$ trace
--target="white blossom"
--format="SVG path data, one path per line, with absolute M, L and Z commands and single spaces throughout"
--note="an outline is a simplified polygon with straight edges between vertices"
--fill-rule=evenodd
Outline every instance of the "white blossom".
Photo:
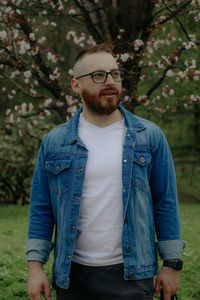
M 31 112 L 32 111 L 34 107 L 32 103 L 29 102 L 28 105 L 28 111 Z
M 39 47 L 36 46 L 35 48 L 31 50 L 31 54 L 34 56 L 38 54 L 39 50 Z
M 50 73 L 49 78 L 53 81 L 56 79 L 54 75 L 52 74 L 51 75 Z
M 14 114 L 12 113 L 9 118 L 9 122 L 12 123 L 14 123 Z
M 166 74 L 167 77 L 173 77 L 174 75 L 174 73 L 171 69 L 167 71 Z
M 35 34 L 34 33 L 30 33 L 29 36 L 32 41 L 35 41 L 36 37 L 35 39 Z
M 12 0 L 12 3 L 18 6 L 22 3 L 22 0 Z
M 9 99 L 13 99 L 13 96 L 10 92 L 7 96 Z
M 159 60 L 157 63 L 157 66 L 161 69 L 165 69 L 165 65 L 163 64 L 164 63 Z
M 75 36 L 77 34 L 73 31 L 69 31 L 66 36 L 66 39 L 69 40 L 70 40 L 70 38 Z
M 187 50 L 192 49 L 196 49 L 196 47 L 197 47 L 195 43 L 191 41 L 187 42 L 189 43 L 185 42 L 182 44 L 185 49 Z
M 28 70 L 23 73 L 25 78 L 29 78 L 27 79 L 31 78 L 32 74 L 30 70 Z
M 7 117 L 11 112 L 11 109 L 7 109 L 6 112 Z
M 126 102 L 130 100 L 130 98 L 127 94 L 124 98 L 124 102 L 125 100 Z
M 39 115 L 39 118 L 42 120 L 44 120 L 45 116 L 43 112 L 42 111 Z
M 153 104 L 154 103 L 156 103 L 160 100 L 160 96 L 158 95 L 156 96 L 152 99 Z
M 38 40 L 39 45 L 40 44 L 42 44 L 46 41 L 46 37 L 44 36 L 42 37 Z
M 96 43 L 92 36 L 90 35 L 88 39 L 87 38 L 87 43 L 88 45 L 95 46 L 96 44 Z
M 137 38 L 134 42 L 134 47 L 135 51 L 138 51 L 140 48 L 141 47 L 145 44 L 144 43 L 142 40 L 138 39 Z
M 126 62 L 129 58 L 129 54 L 128 53 L 124 53 L 120 55 L 120 57 L 122 61 L 122 62 Z
M 195 6 L 199 6 L 200 4 L 200 0 L 192 0 L 191 5 Z
M 15 78 L 16 75 L 20 75 L 20 71 L 18 70 L 14 70 L 16 71 L 11 72 L 10 77 L 11 79 Z
M 73 76 L 74 74 L 73 69 L 69 69 L 68 72 L 70 76 Z
M 51 114 L 51 112 L 50 111 L 45 109 L 44 112 L 46 116 L 50 116 Z
M 24 114 L 28 113 L 27 112 L 27 103 L 22 103 L 21 106 L 21 108 L 20 112 Z
M 4 31 L 0 31 L 0 39 L 2 40 L 6 40 L 7 38 L 7 33 L 4 29 Z
M 60 74 L 60 71 L 58 67 L 57 66 L 53 72 L 53 74 L 56 79 L 59 78 Z
M 183 71 L 179 71 L 181 72 L 178 72 L 178 76 L 181 78 L 185 78 L 186 76 L 186 75 Z
M 48 62 L 49 61 L 54 63 L 58 62 L 57 61 L 56 55 L 51 53 L 52 52 L 48 52 L 47 55 Z
M 72 113 L 72 114 L 76 112 L 77 110 L 76 106 L 74 105 L 69 107 L 68 107 L 67 111 L 70 113 Z
M 45 101 L 43 105 L 46 107 L 47 107 L 54 101 L 50 98 L 46 99 L 45 100 Z
M 76 10 L 72 8 L 68 11 L 69 16 L 70 15 L 72 15 L 76 14 Z
M 58 100 L 57 102 L 56 100 L 56 105 L 57 107 L 61 107 L 65 104 L 64 103 Z
M 30 92 L 34 97 L 37 93 L 36 90 L 32 88 L 31 87 Z
M 22 55 L 26 53 L 26 52 L 25 48 L 21 46 L 19 52 L 19 54 L 23 54 Z

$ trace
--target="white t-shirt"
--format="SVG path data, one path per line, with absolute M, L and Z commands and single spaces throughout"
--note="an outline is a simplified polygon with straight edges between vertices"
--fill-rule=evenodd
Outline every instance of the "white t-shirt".
M 79 126 L 79 136 L 84 143 L 88 150 L 88 159 L 87 163 L 81 203 L 77 234 L 73 256 L 73 261 L 86 265 L 99 266 L 115 264 L 123 262 L 122 255 L 122 237 L 123 215 L 122 190 L 122 149 L 124 129 L 124 120 L 117 122 L 104 128 L 96 126 L 88 122 L 80 115 Z

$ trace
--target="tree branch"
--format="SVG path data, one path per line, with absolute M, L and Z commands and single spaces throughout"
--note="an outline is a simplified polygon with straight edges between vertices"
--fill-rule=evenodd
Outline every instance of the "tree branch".
M 164 0 L 163 1 L 163 2 L 166 8 L 171 14 L 171 15 L 175 17 L 175 18 L 178 22 L 187 39 L 189 40 L 187 41 L 191 41 L 191 40 L 189 36 L 182 23 L 178 17 L 176 13 L 171 10 L 164 1 Z
M 91 33 L 93 37 L 97 43 L 100 43 L 104 41 L 104 39 L 101 35 L 100 33 L 96 28 L 87 10 L 83 4 L 82 1 L 74 0 L 77 7 L 83 12 L 84 16 L 83 16 L 88 27 L 89 28 L 90 28 Z

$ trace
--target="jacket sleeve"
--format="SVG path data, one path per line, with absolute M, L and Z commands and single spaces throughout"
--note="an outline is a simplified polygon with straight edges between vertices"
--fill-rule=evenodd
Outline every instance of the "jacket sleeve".
M 49 257 L 49 254 L 53 246 L 52 242 L 51 242 L 54 225 L 54 221 L 53 214 L 50 197 L 48 180 L 45 168 L 44 149 L 44 140 L 41 145 L 40 149 L 36 163 L 33 177 L 31 193 L 31 200 L 29 216 L 29 220 L 28 239 L 26 242 L 26 248 L 27 260 L 36 260 L 41 262 L 46 263 Z
M 151 190 L 154 206 L 154 210 L 155 228 L 158 241 L 157 244 L 157 249 L 160 256 L 162 260 L 173 259 L 181 259 L 182 255 L 182 251 L 185 245 L 184 241 L 181 240 L 180 225 L 180 221 L 178 205 L 175 174 L 173 161 L 171 153 L 166 139 L 164 135 L 159 128 L 159 135 L 160 137 L 158 146 L 155 150 L 153 156 L 151 175 L 150 180 Z

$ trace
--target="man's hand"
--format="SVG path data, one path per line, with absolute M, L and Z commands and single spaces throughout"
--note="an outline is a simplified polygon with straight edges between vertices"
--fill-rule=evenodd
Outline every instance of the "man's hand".
M 170 300 L 172 295 L 176 294 L 177 291 L 179 287 L 180 279 L 180 272 L 177 270 L 173 269 L 169 267 L 162 267 L 158 274 L 155 284 L 154 291 L 154 296 L 158 296 L 158 295 L 160 291 L 160 287 L 162 287 L 164 296 L 164 300 Z
M 45 293 L 46 300 L 51 300 L 51 296 L 48 278 L 47 277 L 42 267 L 42 263 L 41 263 L 37 261 L 29 261 L 28 264 L 28 292 L 30 299 L 31 300 L 40 300 L 42 299 L 41 296 L 42 291 L 46 292 Z

